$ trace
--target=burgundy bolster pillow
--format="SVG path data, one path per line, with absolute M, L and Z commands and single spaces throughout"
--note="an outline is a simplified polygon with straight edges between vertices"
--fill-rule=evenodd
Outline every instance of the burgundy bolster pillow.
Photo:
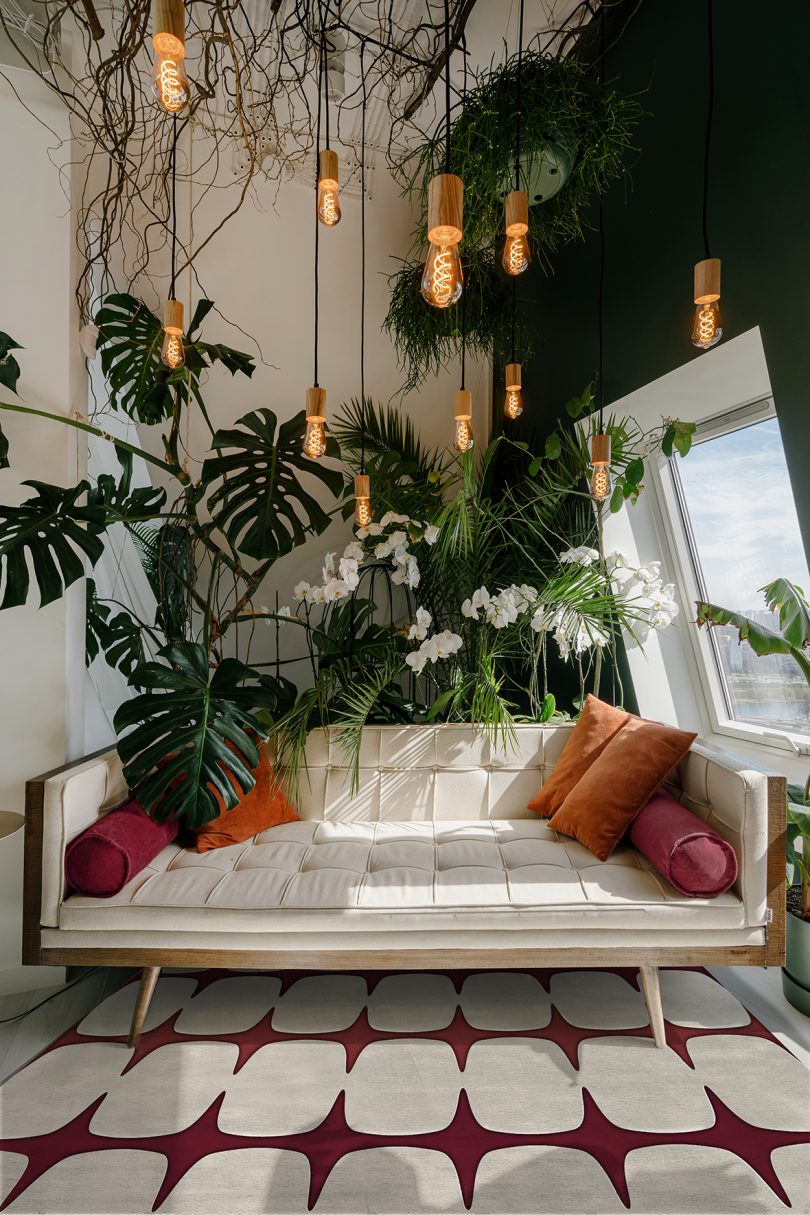
M 65 861 L 66 884 L 76 893 L 94 897 L 109 897 L 121 891 L 165 846 L 173 841 L 178 833 L 178 822 L 172 821 L 162 824 L 151 818 L 136 800 L 130 800 L 93 824 L 67 846 Z
M 630 831 L 630 841 L 677 890 L 690 897 L 714 897 L 728 890 L 737 878 L 737 858 L 733 848 L 723 837 L 660 788 L 635 819 Z

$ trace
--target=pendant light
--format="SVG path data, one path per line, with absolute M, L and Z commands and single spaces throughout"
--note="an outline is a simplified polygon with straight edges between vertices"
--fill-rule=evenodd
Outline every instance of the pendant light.
M 176 164 L 178 131 L 176 113 L 173 118 L 173 137 L 171 155 L 171 275 L 169 295 L 164 305 L 163 322 L 164 337 L 161 352 L 161 362 L 172 371 L 185 364 L 185 354 L 183 341 L 184 325 L 184 310 L 183 303 L 175 298 L 176 288 L 176 229 L 177 223 L 176 200 Z
M 603 201 L 600 193 L 599 207 L 600 271 L 598 293 L 598 375 L 599 429 L 590 439 L 590 459 L 591 465 L 590 494 L 597 504 L 608 499 L 612 491 L 612 482 L 610 474 L 611 450 L 611 438 L 604 428 L 604 291 L 605 269 L 605 242 Z M 600 7 L 600 83 L 604 86 L 606 49 L 604 3 Z
M 168 113 L 175 114 L 188 104 L 190 97 L 190 88 L 184 65 L 185 49 L 185 13 L 183 0 L 152 0 L 151 14 L 153 51 L 152 91 L 160 107 Z
M 421 293 L 430 306 L 444 309 L 458 302 L 463 290 L 463 275 L 459 249 L 463 228 L 463 183 L 459 177 L 451 173 L 450 96 L 450 35 L 449 0 L 445 0 L 445 171 L 432 177 L 429 185 L 427 218 L 429 249 L 421 282 Z
M 518 56 L 516 92 L 517 115 L 515 153 L 515 188 L 505 198 L 505 230 L 506 234 L 502 258 L 503 269 L 509 276 L 516 276 L 524 272 L 530 264 L 530 249 L 527 235 L 529 226 L 528 219 L 529 210 L 528 195 L 521 187 L 520 161 L 522 112 L 522 90 L 521 86 L 524 9 L 524 0 L 521 0 L 519 12 Z
M 466 296 L 462 299 L 461 318 L 461 381 L 460 388 L 454 392 L 454 433 L 453 448 L 461 454 L 465 454 L 474 448 L 474 438 L 472 422 L 472 394 L 465 384 L 466 360 Z
M 713 9 L 712 0 L 707 0 L 708 30 L 708 102 L 704 156 L 703 220 L 704 258 L 694 266 L 694 295 L 695 313 L 691 337 L 692 344 L 701 350 L 708 350 L 718 343 L 723 333 L 719 304 L 721 289 L 721 260 L 711 256 L 708 232 L 708 204 L 710 147 L 714 102 L 714 62 Z
M 325 88 L 325 148 L 319 152 L 318 163 L 317 198 L 317 215 L 320 223 L 328 227 L 336 226 L 340 221 L 342 215 L 339 198 L 339 165 L 337 153 L 329 147 L 329 85 L 323 62 L 326 47 L 325 32 L 325 24 L 322 24 L 321 55 L 321 64 L 319 72 L 319 107 L 320 105 L 320 84 L 322 80 Z M 326 12 L 328 17 L 329 7 L 327 3 Z
M 306 390 L 306 428 L 302 449 L 304 455 L 314 460 L 322 458 L 326 452 L 326 390 L 319 385 L 318 373 L 319 319 L 319 240 L 320 218 L 316 209 L 314 252 L 314 385 Z M 325 27 L 322 21 L 318 87 L 318 101 L 316 135 L 316 164 L 315 183 L 316 197 L 319 193 L 320 171 L 320 158 L 319 154 L 321 126 L 322 82 L 323 72 Z
M 364 64 L 365 43 L 361 41 L 360 56 L 360 71 L 362 86 L 361 147 L 360 183 L 361 187 L 361 278 L 360 337 L 360 380 L 361 426 L 360 470 L 355 479 L 355 521 L 358 527 L 366 527 L 373 519 L 370 494 L 370 478 L 365 472 L 365 418 L 366 406 L 365 383 L 365 298 L 366 242 L 365 215 L 366 191 L 365 165 L 366 153 L 366 120 L 367 98 Z
M 516 283 L 513 278 L 512 287 L 511 318 L 511 361 L 505 368 L 505 386 L 504 415 L 507 420 L 513 421 L 520 417 L 523 412 L 522 393 L 522 365 L 516 361 L 515 350 L 516 308 Z

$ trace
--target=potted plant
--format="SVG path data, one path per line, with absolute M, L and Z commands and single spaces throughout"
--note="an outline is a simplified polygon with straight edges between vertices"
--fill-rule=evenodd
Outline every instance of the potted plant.
M 786 963 L 783 969 L 783 989 L 788 1002 L 810 1017 L 810 776 L 804 787 L 790 785 L 787 812 L 787 882 Z M 785 579 L 777 579 L 762 589 L 768 608 L 778 615 L 780 630 L 772 629 L 748 617 L 705 602 L 697 602 L 697 625 L 732 626 L 738 630 L 740 641 L 746 641 L 757 655 L 788 654 L 797 662 L 810 686 L 810 663 L 807 652 L 810 641 L 810 607 L 801 589 Z

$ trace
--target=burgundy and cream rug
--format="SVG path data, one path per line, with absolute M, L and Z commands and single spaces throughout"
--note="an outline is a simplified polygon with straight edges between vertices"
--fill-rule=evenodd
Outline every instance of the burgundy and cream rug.
M 29 1213 L 190 1213 L 194 1215 L 440 1213 L 608 1215 L 613 1212 L 680 1215 L 810 1211 L 810 1073 L 720 985 L 699 969 L 661 972 L 669 1049 L 655 1049 L 635 971 L 288 974 L 169 972 L 159 982 L 140 1045 L 133 1053 L 124 1045 L 136 987 L 130 982 L 0 1089 L 0 1201 L 4 1210 Z

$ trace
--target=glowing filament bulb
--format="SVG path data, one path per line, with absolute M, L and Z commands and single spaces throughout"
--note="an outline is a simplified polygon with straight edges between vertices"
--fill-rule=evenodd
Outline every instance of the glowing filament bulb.
M 421 292 L 425 300 L 432 306 L 443 309 L 455 304 L 461 296 L 463 285 L 463 274 L 458 244 L 446 245 L 431 244 L 426 261 L 421 284 Z
M 695 310 L 695 315 L 691 339 L 693 345 L 700 349 L 707 350 L 714 346 L 721 339 L 723 332 L 718 300 L 697 303 Z
M 521 389 L 508 389 L 505 400 L 504 411 L 506 418 L 513 420 L 517 419 L 523 412 L 522 398 Z
M 334 226 L 340 221 L 342 212 L 340 207 L 338 191 L 338 185 L 336 181 L 327 179 L 318 182 L 318 218 L 321 223 L 329 227 Z
M 516 276 L 522 273 L 528 268 L 531 258 L 527 236 L 523 234 L 506 236 L 502 258 L 502 265 L 505 272 L 511 276 Z
M 602 501 L 608 498 L 612 491 L 612 482 L 609 471 L 609 467 L 601 464 L 594 467 L 592 475 L 590 488 L 592 497 L 597 501 Z
M 456 451 L 463 454 L 473 449 L 474 445 L 474 438 L 471 418 L 467 417 L 457 417 L 455 420 L 455 429 L 453 446 Z
M 359 474 L 355 479 L 355 521 L 358 527 L 367 527 L 372 521 L 373 517 L 370 496 L 370 480 L 367 474 Z
M 152 90 L 158 103 L 163 110 L 171 114 L 177 113 L 187 105 L 190 97 L 190 87 L 184 64 L 185 49 L 182 41 L 173 34 L 166 32 L 158 32 L 153 37 L 154 57 L 152 79 Z
M 183 341 L 181 332 L 173 329 L 164 329 L 164 339 L 161 354 L 161 359 L 164 365 L 173 370 L 183 365 L 185 361 Z
M 320 459 L 326 452 L 325 418 L 321 416 L 312 416 L 307 418 L 306 432 L 303 445 L 303 454 L 312 459 Z

